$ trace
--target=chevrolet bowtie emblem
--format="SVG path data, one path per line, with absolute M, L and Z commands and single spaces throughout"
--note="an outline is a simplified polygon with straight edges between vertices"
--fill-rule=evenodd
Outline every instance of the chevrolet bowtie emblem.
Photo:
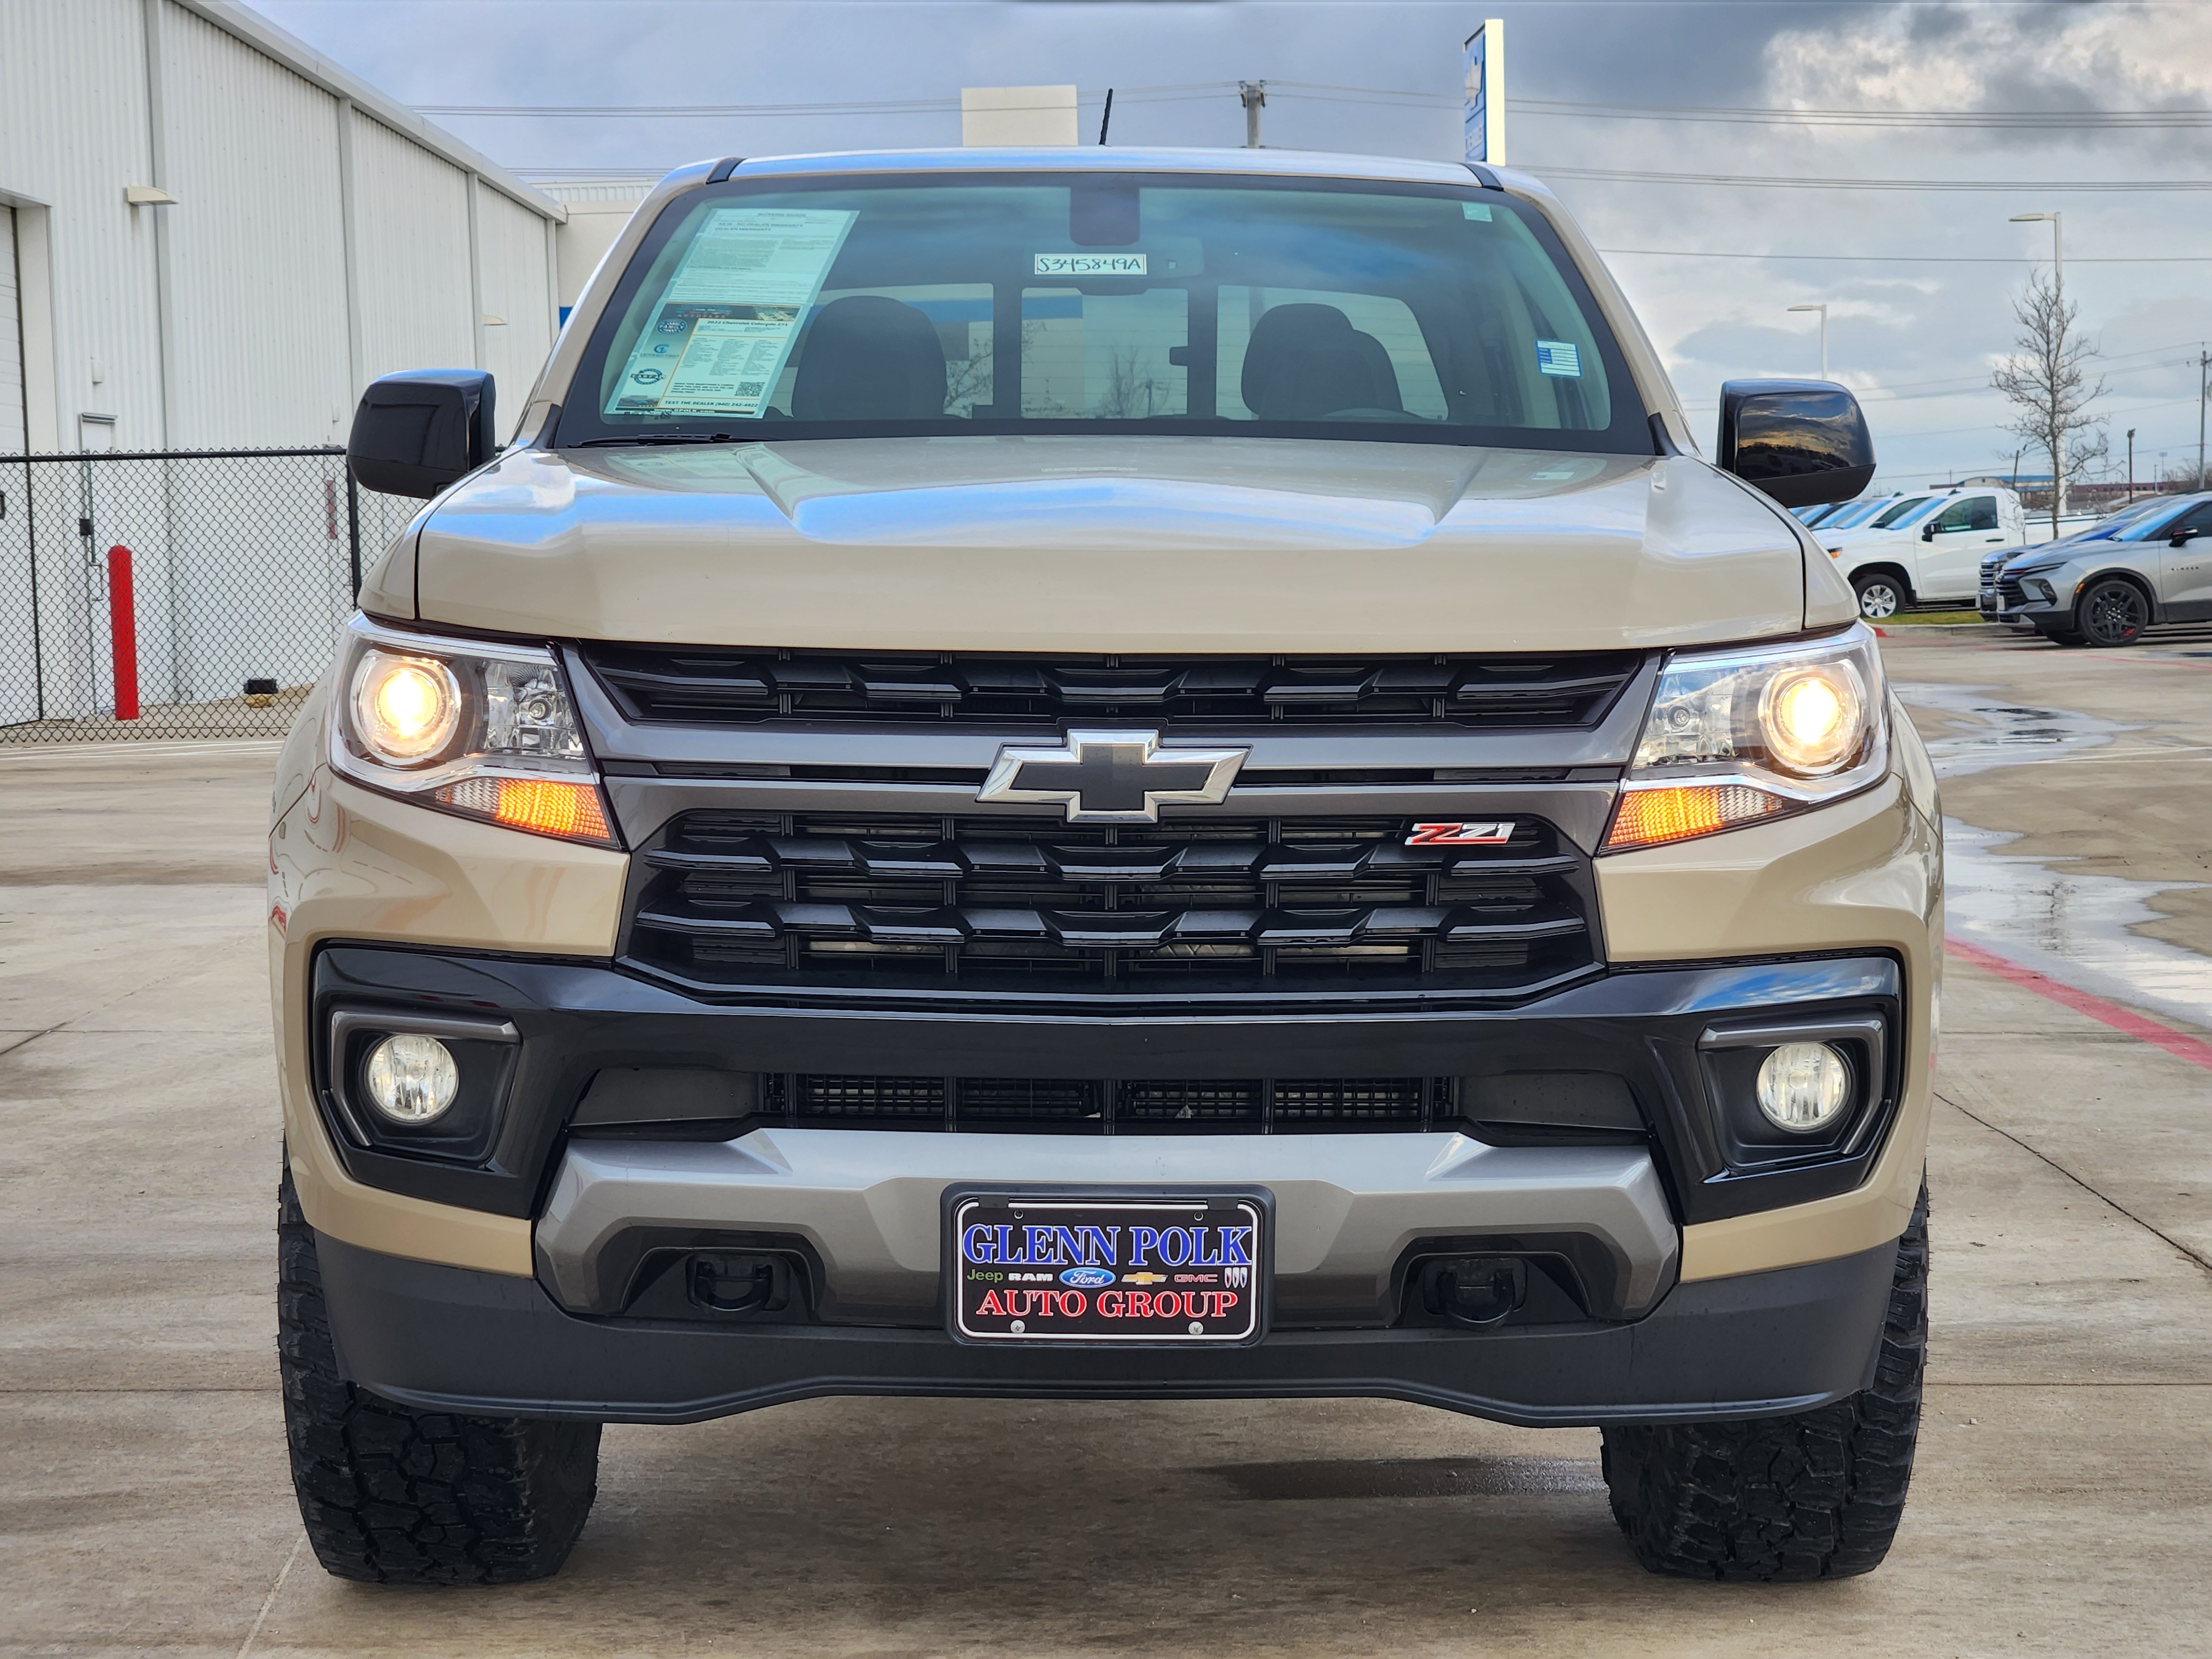
M 1065 803 L 1070 822 L 1156 823 L 1161 803 L 1218 804 L 1224 799 L 1249 749 L 1161 749 L 1155 731 L 1075 730 L 1057 747 L 1003 745 L 977 799 L 982 801 Z

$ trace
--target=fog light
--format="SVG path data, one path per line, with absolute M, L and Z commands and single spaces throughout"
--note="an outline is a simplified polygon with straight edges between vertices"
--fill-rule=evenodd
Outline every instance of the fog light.
M 1849 1100 L 1850 1072 L 1844 1057 L 1827 1043 L 1793 1042 L 1777 1047 L 1760 1066 L 1756 1082 L 1756 1097 L 1762 1113 L 1777 1127 L 1795 1133 L 1811 1133 L 1831 1127 L 1844 1110 Z
M 457 1065 L 448 1048 L 436 1038 L 417 1034 L 403 1034 L 385 1037 L 371 1051 L 366 1069 L 366 1086 L 372 1102 L 380 1113 L 398 1124 L 417 1126 L 433 1121 L 449 1109 L 457 1096 L 459 1080 Z

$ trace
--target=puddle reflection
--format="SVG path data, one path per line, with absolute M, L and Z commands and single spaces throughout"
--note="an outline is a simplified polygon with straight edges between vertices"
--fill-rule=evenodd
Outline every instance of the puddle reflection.
M 2212 1025 L 2212 957 L 2131 931 L 2162 917 L 2148 902 L 2160 893 L 2207 885 L 2202 883 L 2146 881 L 2072 872 L 2068 859 L 2039 860 L 2004 855 L 1997 849 L 2023 838 L 2023 831 L 1987 830 L 1948 816 L 1945 821 L 1947 927 L 1952 934 L 2072 986 L 2203 1025 Z M 1993 688 L 1899 682 L 1895 690 L 1909 706 L 1932 709 L 1973 722 L 1966 728 L 1927 740 L 1938 778 L 1960 777 L 2002 767 L 2042 763 L 2092 752 L 2137 727 L 2077 712 L 2008 702 Z

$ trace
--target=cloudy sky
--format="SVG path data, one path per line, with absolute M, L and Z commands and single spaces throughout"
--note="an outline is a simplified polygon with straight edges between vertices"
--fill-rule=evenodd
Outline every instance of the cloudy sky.
M 2135 427 L 2137 475 L 2197 460 L 2198 350 L 2212 335 L 2212 3 L 1920 4 L 1642 0 L 254 0 L 260 11 L 401 100 L 423 106 L 836 106 L 832 111 L 679 118 L 437 114 L 433 118 L 512 167 L 657 171 L 698 156 L 958 143 L 962 86 L 1076 82 L 1092 130 L 1105 88 L 1117 88 L 1112 138 L 1128 144 L 1241 144 L 1237 79 L 1270 82 L 1264 137 L 1270 145 L 1455 159 L 1460 152 L 1461 40 L 1485 15 L 1508 21 L 1510 160 L 1547 177 L 1584 222 L 1638 307 L 1704 430 L 1723 377 L 1817 372 L 1816 319 L 1788 306 L 1826 301 L 1831 371 L 1865 398 L 1890 486 L 2013 464 L 2005 406 L 1986 390 L 1990 362 L 2011 344 L 2010 298 L 2051 248 L 2051 226 L 2007 222 L 2015 212 L 2063 211 L 2068 291 L 2105 356 L 2106 415 L 2116 461 Z M 1712 181 L 1714 176 L 2000 184 L 1984 190 L 1784 187 Z M 1589 178 L 1605 170 L 1696 176 L 1690 179 Z

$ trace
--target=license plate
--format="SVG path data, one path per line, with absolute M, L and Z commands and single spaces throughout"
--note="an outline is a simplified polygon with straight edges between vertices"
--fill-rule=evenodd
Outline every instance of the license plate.
M 1264 1194 L 1115 1197 L 1108 1194 L 957 1193 L 948 1201 L 947 1271 L 954 1276 L 947 1297 L 954 1337 L 976 1342 L 1231 1345 L 1257 1340 L 1263 1330 L 1271 1252 L 1269 1205 Z

